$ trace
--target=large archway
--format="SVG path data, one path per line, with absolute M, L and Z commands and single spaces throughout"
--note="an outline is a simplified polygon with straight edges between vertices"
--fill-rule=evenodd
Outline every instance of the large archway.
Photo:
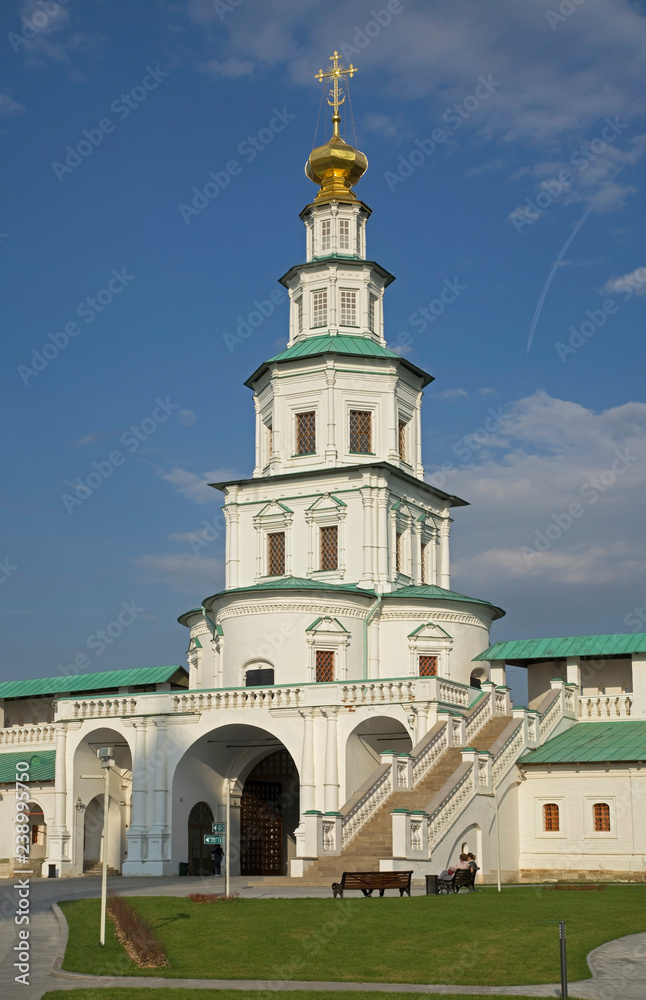
M 356 792 L 372 773 L 381 763 L 380 753 L 387 750 L 394 750 L 400 753 L 409 753 L 412 748 L 412 740 L 409 730 L 399 721 L 389 716 L 375 716 L 361 722 L 350 734 L 346 743 L 346 799 Z
M 73 782 L 75 801 L 72 843 L 74 874 L 91 871 L 96 873 L 103 856 L 103 823 L 104 773 L 97 755 L 98 748 L 110 748 L 113 755 L 113 763 L 109 771 L 108 866 L 119 873 L 127 851 L 126 832 L 130 822 L 131 779 L 132 759 L 130 745 L 123 734 L 106 726 L 89 731 L 79 743 L 74 751 Z
M 104 857 L 104 798 L 102 794 L 92 798 L 85 808 L 83 816 L 83 873 L 97 874 Z M 119 872 L 122 858 L 121 840 L 122 836 L 121 812 L 118 802 L 111 796 L 109 800 L 107 841 L 107 857 L 108 867 L 114 872 Z
M 294 833 L 299 822 L 300 788 L 296 765 L 286 749 L 275 751 L 256 764 L 247 777 L 242 790 L 240 820 L 240 871 L 242 875 L 286 875 L 289 856 L 296 853 L 290 849 L 295 846 Z

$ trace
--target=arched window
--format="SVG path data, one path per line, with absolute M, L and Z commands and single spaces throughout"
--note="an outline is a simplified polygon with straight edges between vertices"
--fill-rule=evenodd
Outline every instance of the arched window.
M 543 805 L 544 832 L 557 832 L 560 830 L 559 815 L 559 806 L 554 803 L 548 803 Z
M 610 832 L 611 828 L 610 821 L 610 806 L 606 803 L 595 803 L 593 806 L 593 814 L 594 832 Z

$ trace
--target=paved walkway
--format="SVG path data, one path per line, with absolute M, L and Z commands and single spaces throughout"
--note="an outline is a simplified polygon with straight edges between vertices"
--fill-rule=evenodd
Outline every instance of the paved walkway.
M 56 880 L 34 880 L 31 885 L 30 960 L 30 982 L 27 987 L 15 982 L 15 943 L 18 929 L 13 921 L 13 907 L 17 898 L 12 881 L 3 881 L 0 897 L 0 995 L 8 1000 L 38 1000 L 49 990 L 73 990 L 82 987 L 110 987 L 212 989 L 275 991 L 297 990 L 317 991 L 405 993 L 455 995 L 502 995 L 534 997 L 560 997 L 560 989 L 557 984 L 509 987 L 489 987 L 406 984 L 292 981 L 223 980 L 189 980 L 160 978 L 96 977 L 63 972 L 61 968 L 67 937 L 67 926 L 55 900 L 90 897 L 97 895 L 98 879 L 67 879 L 60 882 Z M 594 978 L 582 982 L 569 984 L 569 996 L 583 1000 L 643 1000 L 646 996 L 646 932 L 610 942 L 593 951 L 587 958 Z M 128 895 L 186 895 L 188 891 L 207 886 L 212 892 L 214 880 L 165 878 L 128 879 Z M 275 887 L 251 886 L 246 879 L 232 879 L 232 889 L 249 898 L 327 896 L 328 891 L 301 887 Z M 113 888 L 123 887 L 123 879 L 114 879 Z

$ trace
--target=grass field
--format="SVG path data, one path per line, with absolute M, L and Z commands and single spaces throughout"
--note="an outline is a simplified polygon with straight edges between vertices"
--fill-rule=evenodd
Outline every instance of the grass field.
M 109 1000 L 213 1000 L 213 990 L 171 988 L 153 989 L 139 988 L 109 988 Z M 280 1000 L 340 1000 L 344 997 L 348 1000 L 352 1000 L 353 993 L 296 991 L 280 992 Z M 439 1000 L 447 994 L 425 993 L 388 994 L 362 991 L 359 995 L 360 1000 L 398 1000 L 404 997 L 408 1000 Z M 217 992 L 217 1000 L 267 1000 L 266 991 L 230 990 L 223 990 Z M 73 1000 L 107 1000 L 105 987 L 103 988 L 73 990 Z M 44 994 L 42 1000 L 70 1000 L 69 991 L 55 991 Z M 528 1000 L 526 998 L 488 994 L 488 1000 Z M 474 995 L 451 994 L 453 1000 L 474 1000 Z M 274 999 L 276 991 L 271 991 Z
M 560 981 L 557 920 L 567 921 L 568 969 L 570 981 L 589 978 L 586 953 L 610 939 L 646 930 L 646 886 L 608 886 L 600 892 L 566 892 L 532 888 L 486 889 L 474 894 L 404 898 L 304 899 L 251 899 L 200 905 L 182 897 L 131 897 L 131 906 L 153 925 L 165 948 L 171 967 L 155 970 L 137 970 L 117 941 L 110 924 L 104 949 L 98 947 L 99 900 L 81 900 L 61 904 L 71 930 L 64 965 L 66 970 L 96 974 L 198 978 L 433 983 L 464 985 L 521 985 Z

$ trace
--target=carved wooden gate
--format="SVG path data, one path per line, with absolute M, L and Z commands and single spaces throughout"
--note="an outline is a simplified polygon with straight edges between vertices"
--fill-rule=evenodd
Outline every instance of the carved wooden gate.
M 279 802 L 283 786 L 278 782 L 252 780 L 248 779 L 245 783 L 241 801 L 241 833 L 240 856 L 241 875 L 283 875 L 283 841 L 282 818 Z

